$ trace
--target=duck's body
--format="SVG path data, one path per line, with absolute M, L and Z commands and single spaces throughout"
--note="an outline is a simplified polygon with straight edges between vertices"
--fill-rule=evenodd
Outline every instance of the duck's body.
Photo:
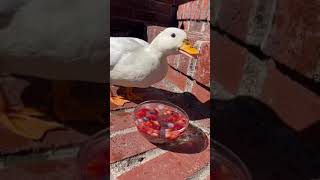
M 145 88 L 150 86 L 162 80 L 166 75 L 168 67 L 165 54 L 164 54 L 153 49 L 150 44 L 142 40 L 135 38 L 113 37 L 110 40 L 110 59 L 111 57 L 110 66 L 110 83 L 114 85 L 122 86 L 127 87 L 134 87 Z
M 187 35 L 183 30 L 176 28 L 167 28 L 155 37 L 150 44 L 140 39 L 128 37 L 112 37 L 110 40 L 110 84 L 122 86 L 131 88 L 132 87 L 146 88 L 162 80 L 166 76 L 168 69 L 166 58 L 169 54 L 174 54 L 179 51 L 177 50 L 186 52 L 190 54 L 198 54 L 197 50 L 192 47 L 186 39 Z M 128 101 L 119 96 L 113 98 L 111 94 L 111 102 L 118 105 L 122 105 Z M 136 97 L 131 91 L 127 91 L 127 97 Z
M 107 30 L 107 23 L 108 19 L 105 15 L 107 2 L 96 0 L 89 1 L 85 0 L 68 1 L 62 0 L 4 0 L 0 5 L 0 13 L 10 13 L 11 17 L 5 26 L 0 24 L 0 73 L 5 73 L 32 76 L 48 79 L 59 80 L 73 80 L 102 83 L 106 82 L 107 76 L 106 68 L 107 64 L 106 59 L 108 55 L 106 34 Z

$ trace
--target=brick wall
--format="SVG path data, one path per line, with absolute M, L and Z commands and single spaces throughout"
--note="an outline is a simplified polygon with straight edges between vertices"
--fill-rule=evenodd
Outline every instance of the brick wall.
M 177 10 L 177 19 L 179 28 L 184 29 L 187 33 L 188 38 L 195 47 L 200 51 L 200 55 L 196 58 L 190 58 L 184 55 L 176 55 L 168 57 L 168 62 L 171 67 L 167 76 L 166 79 L 178 86 L 179 89 L 184 92 L 190 92 L 196 96 L 201 102 L 207 102 L 210 98 L 210 89 L 209 91 L 210 83 L 210 23 L 209 25 L 210 17 L 210 1 L 206 0 L 199 0 L 195 1 L 188 1 L 184 3 L 178 1 Z M 151 42 L 156 35 L 166 27 L 160 26 L 147 26 L 148 37 L 148 41 Z
M 151 25 L 157 25 L 168 26 L 174 23 L 175 19 L 175 14 L 176 10 L 174 6 L 174 0 L 141 0 L 137 1 L 133 0 L 118 0 L 110 2 L 111 8 L 110 7 L 111 23 L 111 36 L 127 36 L 136 37 L 147 40 L 145 36 L 146 32 L 146 26 Z
M 230 95 L 230 97 L 238 95 L 249 95 L 263 102 L 273 109 L 287 125 L 297 131 L 301 131 L 320 121 L 320 84 L 319 77 L 320 57 L 319 50 L 320 44 L 319 25 L 320 21 L 318 17 L 320 9 L 320 3 L 311 0 L 307 1 L 289 0 L 275 1 L 277 0 L 264 1 L 260 0 L 256 1 L 237 1 L 233 0 L 229 1 L 215 0 L 213 10 L 214 18 L 213 22 L 214 26 L 212 39 L 213 43 L 213 52 L 215 59 L 213 67 L 215 69 L 213 77 L 214 87 L 215 93 L 222 96 L 222 92 Z

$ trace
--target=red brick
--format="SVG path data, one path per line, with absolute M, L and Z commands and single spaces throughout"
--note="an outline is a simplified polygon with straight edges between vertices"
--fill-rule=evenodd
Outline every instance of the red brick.
M 161 81 L 157 83 L 152 85 L 152 87 L 155 87 L 156 88 L 165 90 L 170 91 L 168 87 L 167 89 L 167 83 L 164 82 L 166 81 Z
M 319 16 L 320 6 L 319 2 L 311 0 L 302 1 L 296 0 L 283 0 L 278 2 L 273 25 L 269 38 L 265 46 L 264 51 L 274 57 L 279 61 L 289 66 L 300 73 L 306 75 L 313 72 L 316 68 L 316 64 L 320 61 L 320 56 L 319 52 L 320 44 L 320 35 L 319 37 L 320 25 Z
M 209 12 L 210 8 L 209 4 L 210 0 L 202 0 L 198 3 L 201 3 L 201 8 L 200 19 L 208 19 L 206 18 L 210 17 L 210 13 Z
M 199 1 L 192 1 L 190 5 L 190 19 L 199 20 L 200 18 L 200 13 L 202 10 L 200 6 Z
M 172 83 L 176 85 L 180 90 L 184 91 L 186 84 L 187 77 L 180 73 L 176 71 L 169 67 L 167 75 L 168 76 L 164 77 Z
M 197 81 L 205 85 L 209 86 L 210 80 L 210 60 L 211 62 L 210 55 L 210 42 L 202 42 L 200 48 L 200 54 L 197 59 L 197 64 L 195 68 L 195 72 L 194 77 Z
M 60 147 L 70 145 L 76 145 L 81 143 L 85 141 L 88 137 L 77 132 L 71 129 L 63 130 L 59 130 L 48 132 L 42 141 L 33 141 L 29 139 L 27 139 L 12 132 L 2 126 L 0 126 L 0 134 L 2 138 L 1 137 L 0 148 L 0 153 L 3 154 L 11 154 L 24 151 L 30 151 L 42 149 L 46 149 L 56 147 Z
M 210 147 L 200 153 L 192 154 L 187 154 L 167 152 L 168 153 L 163 154 L 156 158 L 147 162 L 136 168 L 122 175 L 117 179 L 122 180 L 132 179 L 147 180 L 165 180 L 169 179 L 182 180 L 188 178 L 203 167 L 210 162 Z
M 49 148 L 56 147 L 60 147 L 68 145 L 76 145 L 85 142 L 88 138 L 88 136 L 80 133 L 76 131 L 71 129 L 66 129 L 68 130 L 62 130 L 52 131 L 48 133 L 44 139 L 38 146 L 41 147 L 47 147 L 45 148 L 51 147 Z
M 155 146 L 148 141 L 138 132 L 134 132 L 123 135 L 116 136 L 112 138 L 111 139 L 110 145 L 111 149 L 110 159 L 111 163 L 139 154 L 152 149 L 156 148 L 156 146 Z
M 117 17 L 132 17 L 133 14 L 132 9 L 132 8 L 125 7 L 121 6 L 121 7 L 116 6 L 111 8 L 111 12 L 112 16 Z
M 158 22 L 156 21 L 157 19 L 157 15 L 156 13 L 143 10 L 135 10 L 132 16 L 132 18 L 141 20 L 151 22 Z
M 158 12 L 158 13 L 170 15 L 171 14 L 172 6 L 173 5 L 164 3 L 151 0 L 149 2 L 148 10 Z M 138 2 L 140 2 L 139 0 Z
M 191 31 L 187 31 L 187 37 L 193 45 L 196 41 L 210 41 L 210 33 L 197 32 Z
M 275 68 L 274 64 L 270 63 L 269 65 L 268 76 L 266 80 L 264 85 L 262 98 L 279 116 L 283 121 L 291 127 L 299 131 L 310 126 L 318 121 L 320 116 L 320 97 L 315 94 L 311 92 L 282 74 Z
M 208 102 L 206 101 L 210 100 L 210 91 L 208 91 L 199 85 L 195 82 L 193 82 L 192 93 L 192 94 L 196 96 L 199 101 L 203 103 Z
M 175 0 L 155 0 L 153 1 L 157 1 L 169 4 L 174 4 Z
M 243 48 L 226 39 L 219 35 L 214 38 L 213 49 L 214 59 L 215 57 L 213 68 L 214 66 L 214 73 L 213 78 L 219 82 L 227 90 L 232 93 L 237 93 L 240 83 L 242 77 L 242 73 L 243 67 L 247 57 L 247 51 Z
M 188 69 L 190 65 L 191 60 L 190 57 L 183 55 L 179 55 L 178 58 L 179 56 L 178 62 L 179 60 L 178 65 L 179 63 L 178 70 L 184 73 L 185 74 L 189 73 L 188 72 Z
M 210 34 L 210 29 L 211 31 L 210 27 L 210 23 L 203 23 L 203 27 L 204 27 L 202 32 L 205 33 Z
M 188 31 L 202 32 L 201 31 L 203 23 L 201 22 L 194 21 L 190 21 L 190 27 Z
M 184 29 L 185 31 L 189 31 L 190 29 L 190 21 L 184 21 L 183 24 L 184 25 Z
M 177 60 L 177 56 L 175 55 L 170 55 L 172 56 L 168 56 L 167 59 L 168 64 L 174 67 L 174 68 L 178 68 Z
M 110 131 L 113 132 L 121 130 L 128 128 L 134 127 L 135 125 L 132 118 L 132 113 L 130 113 L 122 111 L 112 111 L 114 112 L 110 113 Z
M 0 128 L 1 143 L 0 144 L 1 154 L 13 153 L 18 152 L 21 150 L 30 149 L 32 146 L 32 141 L 18 135 L 17 135 L 1 125 Z
M 221 7 L 219 11 L 219 15 L 217 19 L 217 24 L 224 30 L 230 33 L 244 41 L 246 41 L 246 38 L 248 30 L 248 22 L 250 14 L 250 10 L 253 6 L 254 1 L 252 0 L 245 1 L 233 0 L 229 0 L 227 1 L 221 1 Z
M 10 179 L 19 180 L 31 179 L 34 180 L 44 180 L 42 179 L 51 180 L 56 180 L 58 176 L 59 178 L 57 179 L 66 180 L 75 179 L 77 176 L 79 172 L 77 171 L 76 160 L 67 158 L 69 159 L 59 160 L 42 161 L 36 162 L 24 163 L 24 165 L 20 165 L 2 170 L 0 170 L 0 175 L 1 179 L 5 179 L 12 180 Z
M 148 38 L 148 42 L 152 42 L 152 41 L 161 31 L 165 29 L 165 27 L 157 26 L 148 26 L 147 29 Z

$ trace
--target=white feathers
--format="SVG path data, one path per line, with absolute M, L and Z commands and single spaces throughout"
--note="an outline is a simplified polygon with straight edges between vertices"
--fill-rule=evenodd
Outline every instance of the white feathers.
M 160 81 L 164 78 L 166 74 L 168 69 L 168 65 L 166 60 L 166 56 L 172 52 L 177 53 L 177 49 L 181 46 L 183 41 L 186 37 L 186 34 L 183 30 L 175 28 L 167 28 L 158 35 L 150 44 L 142 40 L 134 38 L 127 37 L 114 37 L 110 39 L 110 84 L 117 85 L 127 87 L 137 87 L 144 88 L 156 83 Z

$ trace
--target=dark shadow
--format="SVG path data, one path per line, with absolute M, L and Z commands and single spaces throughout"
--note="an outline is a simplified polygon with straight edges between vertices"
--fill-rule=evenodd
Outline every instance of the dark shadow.
M 227 146 L 241 158 L 248 167 L 254 179 L 263 180 L 281 180 L 285 179 L 296 180 L 319 178 L 320 174 L 320 166 L 319 149 L 313 149 L 313 152 L 317 151 L 318 156 L 315 156 L 316 153 L 310 154 L 311 150 L 299 137 L 298 133 L 283 123 L 283 120 L 267 105 L 252 97 L 246 96 L 239 96 L 229 100 L 214 99 L 212 109 L 214 121 L 213 125 L 214 129 L 213 135 L 217 141 Z
M 167 144 L 154 144 L 157 146 L 162 149 L 173 152 L 180 153 L 192 154 L 201 152 L 206 149 L 209 143 L 208 142 L 208 138 L 207 136 L 201 129 L 194 126 L 190 124 L 184 133 L 175 141 L 171 143 Z
M 133 100 L 132 102 L 136 103 L 136 104 L 149 100 L 160 100 L 167 101 L 176 105 L 182 108 L 188 115 L 191 121 L 198 120 L 206 118 L 210 118 L 210 106 L 209 102 L 203 103 L 198 100 L 192 93 L 186 92 L 180 93 L 176 93 L 164 90 L 151 87 L 149 88 L 134 88 L 134 93 L 144 96 L 142 100 Z M 121 87 L 120 87 L 117 92 L 120 95 L 125 96 L 125 88 Z
M 54 99 L 52 93 L 52 81 L 36 78 L 26 77 L 20 76 L 18 77 L 23 78 L 30 82 L 30 84 L 23 92 L 21 97 L 25 106 L 30 107 L 34 107 L 45 112 L 49 116 L 44 119 L 56 121 L 63 124 L 66 128 L 70 128 L 77 131 L 81 133 L 89 136 L 93 135 L 106 127 L 106 122 L 100 121 L 94 116 L 95 114 L 91 112 L 93 108 L 100 109 L 96 111 L 101 113 L 101 119 L 108 119 L 109 113 L 103 110 L 104 109 L 103 104 L 105 104 L 107 92 L 105 85 L 101 84 L 90 83 L 84 82 L 74 82 L 70 83 L 69 92 L 71 96 L 67 96 L 65 100 L 66 102 L 60 105 L 66 108 L 65 110 L 70 118 L 66 120 L 60 120 L 56 115 L 53 109 Z M 82 111 L 89 106 L 94 107 L 86 112 Z M 75 104 L 80 104 L 83 108 L 78 109 L 79 106 L 70 106 Z M 80 114 L 78 115 L 71 115 L 73 114 Z M 79 119 L 82 115 L 83 118 Z M 46 134 L 50 132 L 49 130 Z

